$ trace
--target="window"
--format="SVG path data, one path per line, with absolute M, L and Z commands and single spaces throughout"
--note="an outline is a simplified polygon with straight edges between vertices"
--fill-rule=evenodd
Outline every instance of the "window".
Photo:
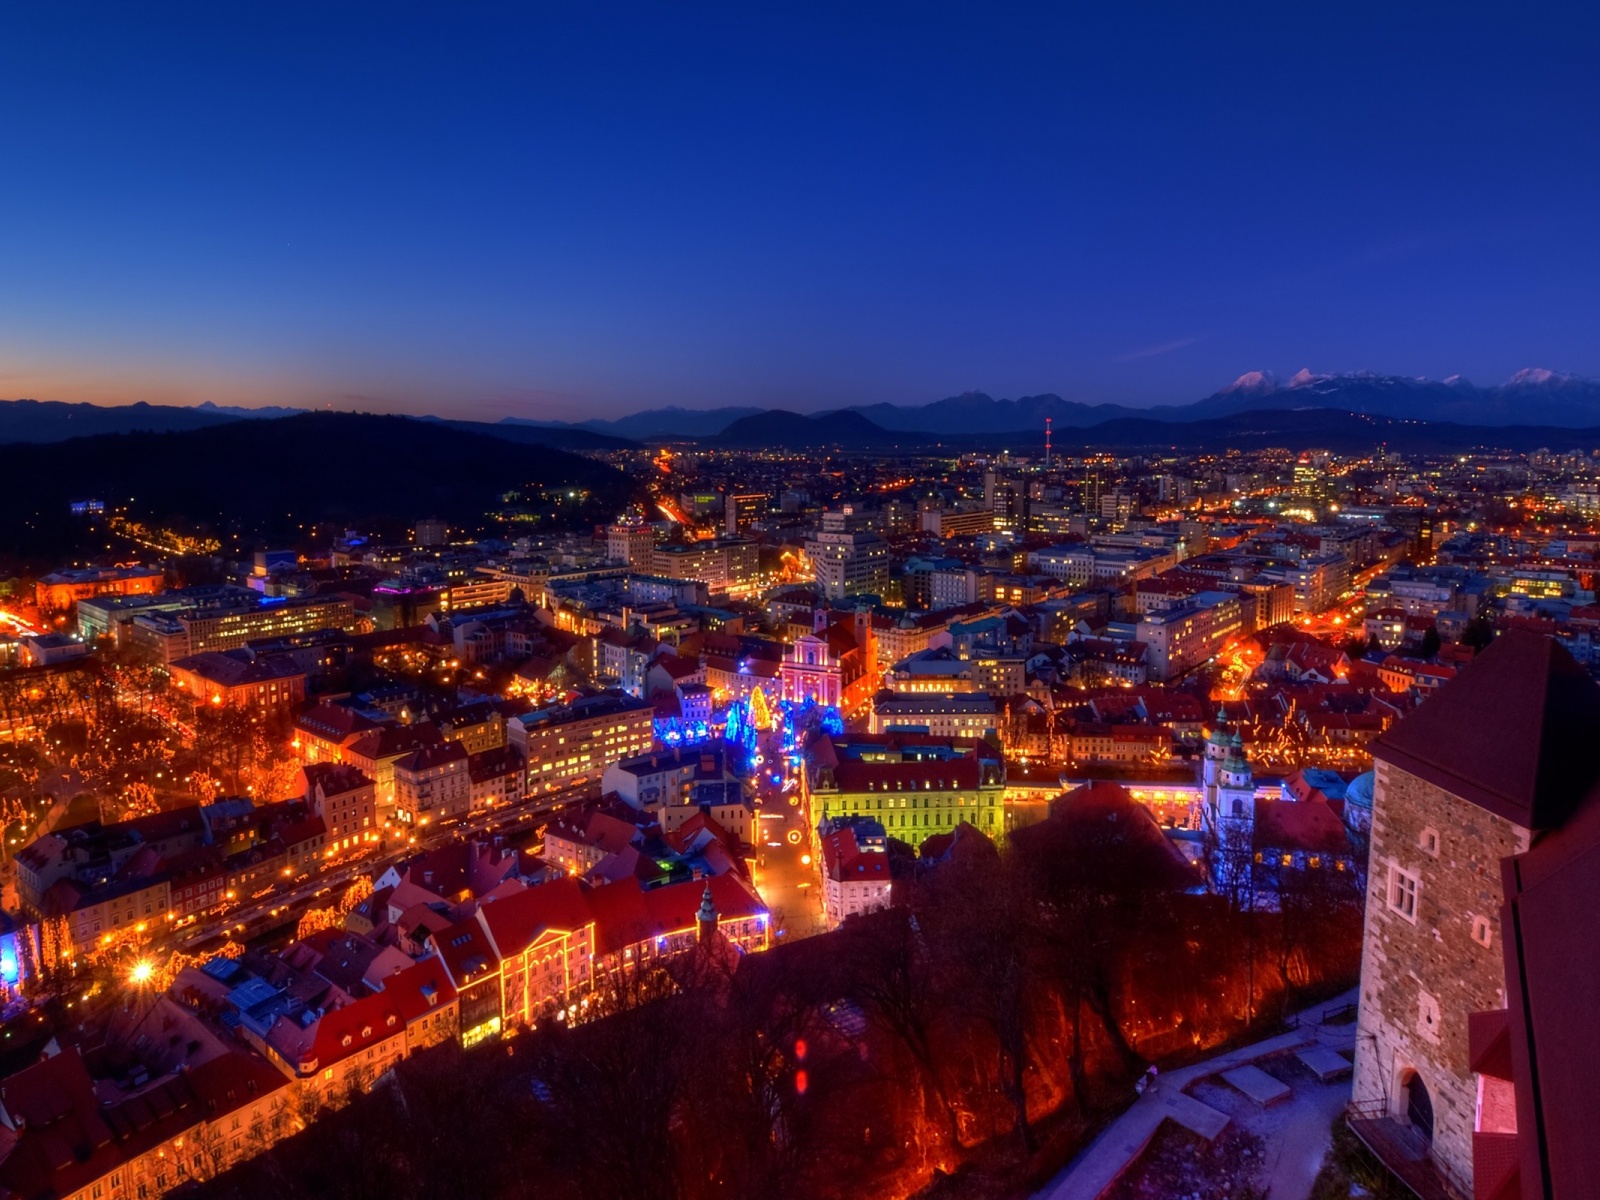
M 1439 834 L 1437 830 L 1430 827 L 1423 830 L 1419 836 L 1418 844 L 1423 851 L 1431 856 L 1437 856 L 1439 852 Z
M 1485 947 L 1490 947 L 1492 940 L 1492 928 L 1488 916 L 1479 915 L 1472 917 L 1471 929 L 1473 940 Z
M 1437 1043 L 1440 1039 L 1441 1012 L 1438 1000 L 1428 992 L 1419 992 L 1418 1007 L 1418 1031 L 1427 1040 Z
M 1407 871 L 1392 863 L 1389 870 L 1387 903 L 1388 907 L 1413 923 L 1417 920 L 1417 905 L 1420 888 L 1420 879 L 1416 873 Z

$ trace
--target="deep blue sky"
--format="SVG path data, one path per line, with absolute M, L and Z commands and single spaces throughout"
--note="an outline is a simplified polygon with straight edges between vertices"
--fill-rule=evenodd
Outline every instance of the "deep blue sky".
M 1250 369 L 1374 370 L 1497 382 L 1524 365 L 1600 375 L 1600 42 L 1592 5 L 1130 5 L 527 4 L 119 3 L 10 5 L 0 17 L 0 396 L 127 401 L 326 404 L 483 417 L 615 415 L 650 405 L 768 404 L 807 409 L 881 400 L 919 403 L 969 389 L 1139 403 L 1191 401 Z

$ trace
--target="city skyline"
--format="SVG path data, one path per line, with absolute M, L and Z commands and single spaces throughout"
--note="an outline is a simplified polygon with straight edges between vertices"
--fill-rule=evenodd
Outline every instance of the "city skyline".
M 1584 80 L 1590 16 L 1456 12 L 1448 23 L 1415 14 L 1267 14 L 1228 23 L 1174 9 L 1066 15 L 1038 9 L 984 17 L 947 10 L 810 15 L 730 12 L 647 18 L 623 9 L 481 11 L 474 16 L 288 8 L 267 15 L 172 9 L 165 18 L 91 9 L 88 22 L 35 13 L 6 18 L 14 55 L 0 92 L 27 119 L 0 136 L 20 181 L 0 202 L 0 395 L 47 400 L 353 408 L 480 419 L 613 417 L 661 405 L 825 409 L 872 403 L 923 404 L 970 390 L 1139 406 L 1192 403 L 1249 370 L 1372 371 L 1497 384 L 1526 366 L 1600 376 L 1591 330 L 1600 311 L 1600 251 L 1587 213 L 1600 165 Z

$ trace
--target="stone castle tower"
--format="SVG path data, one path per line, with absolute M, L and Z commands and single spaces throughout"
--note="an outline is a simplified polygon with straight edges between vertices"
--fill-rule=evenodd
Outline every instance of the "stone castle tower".
M 1472 1192 L 1476 1148 L 1516 1130 L 1504 1122 L 1507 1105 L 1486 1102 L 1495 1082 L 1475 1072 L 1468 1018 L 1505 1009 L 1508 1001 L 1501 916 L 1505 900 L 1502 863 L 1565 822 L 1600 775 L 1592 740 L 1600 722 L 1600 689 L 1558 644 L 1534 633 L 1504 634 L 1461 674 L 1374 743 L 1375 772 L 1353 1092 L 1355 1132 L 1370 1146 L 1413 1145 L 1441 1175 Z

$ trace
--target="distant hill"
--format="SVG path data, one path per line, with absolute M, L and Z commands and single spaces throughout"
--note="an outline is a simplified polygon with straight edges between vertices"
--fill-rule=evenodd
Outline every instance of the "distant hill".
M 732 448 L 756 448 L 807 449 L 834 446 L 850 449 L 908 447 L 925 445 L 937 440 L 925 435 L 883 429 L 857 412 L 845 411 L 809 416 L 781 410 L 771 410 L 737 419 L 716 436 L 702 439 L 702 444 Z
M 90 404 L 20 399 L 0 402 L 0 444 L 21 442 L 36 443 L 56 442 L 76 437 L 131 432 L 167 432 L 204 428 L 238 420 L 240 415 L 211 407 L 154 406 L 142 402 L 120 406 L 101 406 Z
M 544 492 L 569 487 L 590 492 L 590 501 L 563 508 L 545 519 L 576 526 L 610 518 L 634 494 L 631 480 L 604 464 L 559 450 L 400 417 L 345 413 L 310 413 L 268 421 L 230 421 L 208 428 L 179 432 L 103 435 L 44 445 L 0 446 L 0 478 L 7 479 L 11 510 L 0 524 L 0 550 L 27 557 L 59 555 L 83 540 L 85 527 L 68 513 L 71 500 L 96 497 L 157 525 L 180 521 L 239 536 L 242 544 L 258 539 L 298 542 L 312 525 L 341 525 L 390 532 L 402 530 L 424 515 L 433 515 L 470 528 L 485 525 L 485 515 L 500 508 L 506 493 L 522 493 L 536 500 Z
M 626 438 L 596 432 L 587 428 L 537 425 L 519 421 L 504 420 L 496 423 L 463 421 L 434 417 L 424 417 L 417 420 L 442 425 L 465 432 L 479 434 L 514 443 L 545 446 L 574 451 L 638 448 L 639 443 Z
M 700 411 L 670 405 L 663 408 L 646 410 L 618 419 L 592 419 L 575 423 L 560 421 L 541 421 L 522 418 L 504 418 L 500 424 L 539 428 L 584 430 L 634 441 L 705 438 L 717 435 L 738 419 L 768 411 L 757 407 L 726 407 Z

